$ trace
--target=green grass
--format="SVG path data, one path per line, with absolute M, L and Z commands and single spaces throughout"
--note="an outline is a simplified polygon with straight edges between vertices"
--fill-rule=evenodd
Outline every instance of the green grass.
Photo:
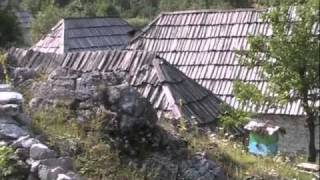
M 90 180 L 100 179 L 103 180 L 139 180 L 145 178 L 140 173 L 127 167 L 122 165 L 118 157 L 117 152 L 112 151 L 108 145 L 101 138 L 100 132 L 101 124 L 98 118 L 93 119 L 85 128 L 76 124 L 71 113 L 62 108 L 58 108 L 50 111 L 44 111 L 32 112 L 33 124 L 33 130 L 38 133 L 45 135 L 52 147 L 57 147 L 57 144 L 63 141 L 73 142 L 78 150 L 73 156 L 78 171 L 85 177 Z M 182 123 L 180 130 L 182 134 L 189 143 L 189 149 L 191 153 L 198 152 L 207 152 L 209 158 L 220 164 L 227 174 L 229 179 L 236 180 L 245 179 L 252 176 L 263 178 L 265 180 L 289 179 L 304 180 L 311 180 L 314 176 L 296 170 L 295 165 L 302 159 L 297 158 L 289 163 L 283 162 L 276 162 L 272 157 L 257 157 L 246 152 L 245 147 L 238 143 L 229 141 L 219 137 L 212 141 L 207 136 L 201 135 L 195 131 L 191 133 L 186 132 Z
M 209 158 L 215 161 L 218 161 L 225 171 L 230 179 L 238 180 L 247 178 L 253 176 L 262 178 L 265 180 L 291 179 L 302 180 L 311 180 L 313 177 L 313 175 L 298 171 L 295 167 L 295 165 L 305 159 L 297 158 L 290 162 L 280 161 L 281 162 L 276 162 L 275 158 L 269 157 L 263 157 L 255 156 L 250 154 L 246 151 L 244 146 L 236 142 L 231 142 L 222 138 L 218 138 L 214 141 L 210 140 L 206 136 L 194 135 L 188 140 L 192 148 L 191 150 L 195 152 L 198 151 L 204 151 L 208 153 Z
M 139 172 L 133 170 L 121 164 L 117 152 L 112 151 L 108 145 L 101 138 L 100 130 L 101 126 L 101 122 L 99 118 L 93 119 L 90 123 L 81 126 L 76 123 L 72 113 L 70 113 L 66 108 L 58 108 L 50 110 L 43 110 L 29 113 L 32 115 L 33 123 L 32 128 L 35 133 L 44 135 L 47 140 L 47 143 L 54 149 L 62 152 L 61 146 L 61 142 L 66 142 L 63 144 L 71 147 L 68 149 L 74 149 L 74 153 L 72 157 L 74 160 L 77 171 L 85 178 L 91 180 L 138 180 L 143 179 Z

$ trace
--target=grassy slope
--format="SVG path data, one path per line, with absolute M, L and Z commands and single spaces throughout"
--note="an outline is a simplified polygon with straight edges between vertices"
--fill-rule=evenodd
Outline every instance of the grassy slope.
M 33 122 L 33 127 L 35 132 L 42 133 L 47 137 L 48 143 L 55 147 L 63 141 L 71 142 L 80 150 L 72 157 L 75 159 L 77 170 L 89 179 L 111 179 L 136 180 L 143 179 L 143 176 L 137 172 L 122 166 L 116 154 L 110 150 L 109 146 L 100 139 L 99 130 L 100 126 L 99 120 L 95 120 L 88 124 L 89 132 L 84 132 L 81 127 L 73 123 L 66 121 L 67 117 L 73 116 L 62 109 L 57 109 L 52 111 L 32 112 Z M 301 159 L 297 159 L 289 163 L 283 162 L 276 162 L 273 158 L 267 157 L 268 158 L 257 157 L 247 153 L 244 147 L 238 143 L 219 138 L 210 139 L 205 136 L 198 135 L 198 133 L 182 133 L 189 143 L 190 150 L 194 152 L 207 152 L 209 158 L 219 163 L 227 173 L 230 179 L 246 179 L 252 176 L 260 177 L 268 180 L 285 179 L 308 180 L 312 179 L 312 175 L 297 171 L 293 166 Z

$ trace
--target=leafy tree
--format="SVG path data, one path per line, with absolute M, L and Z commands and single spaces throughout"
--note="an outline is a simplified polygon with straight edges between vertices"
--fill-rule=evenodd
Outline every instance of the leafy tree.
M 15 15 L 7 10 L 0 10 L 0 47 L 6 47 L 15 43 L 20 43 L 22 40 L 22 34 L 18 23 L 16 19 Z
M 309 132 L 309 155 L 308 160 L 312 162 L 316 162 L 315 131 L 316 121 L 319 121 L 319 110 L 316 104 L 319 99 L 320 80 L 319 79 L 319 39 L 315 33 L 315 26 L 319 21 L 319 13 L 318 9 L 319 5 L 319 0 L 301 0 L 297 1 L 290 0 L 278 1 L 280 5 L 272 9 L 271 12 L 266 14 L 264 20 L 271 24 L 273 35 L 268 37 L 262 36 L 251 37 L 249 40 L 250 46 L 250 50 L 241 52 L 246 57 L 242 59 L 242 63 L 250 67 L 258 65 L 262 67 L 262 75 L 269 81 L 269 90 L 276 96 L 269 97 L 255 96 L 257 105 L 267 102 L 277 104 L 280 102 L 286 102 L 300 99 L 305 112 L 307 116 L 306 122 Z M 294 7 L 295 17 L 290 16 L 289 10 L 290 8 Z M 245 92 L 242 92 L 242 95 L 251 91 L 245 88 L 242 88 Z M 237 88 L 239 90 L 238 95 L 241 91 L 241 88 Z M 258 99 L 262 100 L 259 103 Z M 256 94 L 258 91 L 254 91 Z
M 22 0 L 21 5 L 23 8 L 31 12 L 34 16 L 37 15 L 38 12 L 50 5 L 55 4 L 55 0 Z
M 106 0 L 98 0 L 96 4 L 96 15 L 99 16 L 120 16 L 120 14 L 118 10 L 117 10 L 115 6 L 113 6 L 111 2 L 109 2 Z
M 41 37 L 48 33 L 52 27 L 53 26 L 63 17 L 63 11 L 57 7 L 53 5 L 50 5 L 48 6 L 37 14 L 34 21 L 32 22 L 31 27 L 32 38 L 33 42 L 34 42 L 38 41 Z

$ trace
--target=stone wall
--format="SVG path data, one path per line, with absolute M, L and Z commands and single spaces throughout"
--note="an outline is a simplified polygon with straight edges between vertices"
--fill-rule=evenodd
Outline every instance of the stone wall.
M 119 153 L 119 157 L 123 163 L 147 175 L 145 179 L 160 180 L 164 179 L 173 180 L 221 180 L 225 178 L 222 168 L 213 161 L 208 159 L 204 153 L 198 153 L 194 154 L 188 151 L 187 143 L 180 137 L 172 132 L 167 131 L 157 124 L 157 117 L 155 112 L 148 100 L 144 98 L 124 80 L 123 74 L 119 73 L 85 72 L 77 71 L 66 68 L 58 68 L 51 73 L 39 79 L 39 75 L 34 69 L 24 68 L 16 68 L 12 67 L 11 72 L 12 79 L 15 85 L 20 88 L 27 89 L 32 95 L 30 102 L 25 102 L 34 110 L 48 109 L 58 107 L 64 107 L 72 112 L 75 116 L 76 121 L 81 124 L 92 120 L 92 117 L 99 117 L 102 122 L 102 128 L 103 134 L 101 138 L 105 139 L 114 150 Z M 53 180 L 60 175 L 72 179 L 79 179 L 75 173 L 69 172 L 69 166 L 66 167 L 62 165 L 66 158 L 59 158 L 55 152 L 49 149 L 46 145 L 39 142 L 28 134 L 21 131 L 23 134 L 14 137 L 18 140 L 19 147 L 30 141 L 35 142 L 36 145 L 30 147 L 27 159 L 33 159 L 30 164 L 33 179 L 49 180 Z M 23 125 L 16 125 L 15 128 L 18 129 Z M 8 130 L 7 126 L 3 128 L 4 132 Z M 35 164 L 36 162 L 40 164 L 39 167 Z M 12 146 L 11 142 L 7 144 Z
M 65 156 L 60 156 L 46 145 L 36 138 L 30 130 L 31 120 L 22 110 L 23 98 L 21 94 L 13 91 L 11 85 L 0 84 L 0 147 L 4 146 L 12 148 L 15 153 L 7 157 L 11 166 L 15 167 L 10 174 L 5 175 L 0 171 L 0 179 L 15 180 L 26 180 L 24 179 L 33 180 L 80 180 L 82 178 L 74 172 L 72 158 Z
M 256 117 L 257 120 L 265 122 L 268 121 L 272 124 L 275 125 L 285 128 L 286 132 L 286 134 L 282 136 L 280 136 L 279 147 L 280 152 L 291 153 L 307 153 L 308 151 L 308 144 L 309 134 L 308 130 L 305 126 L 305 118 L 307 117 L 299 116 L 301 117 L 297 116 L 275 115 L 261 115 Z M 320 137 L 319 130 L 320 126 L 316 126 L 316 146 L 318 150 L 320 148 L 319 145 L 320 144 L 319 137 Z M 315 124 L 319 124 L 319 121 L 318 123 Z

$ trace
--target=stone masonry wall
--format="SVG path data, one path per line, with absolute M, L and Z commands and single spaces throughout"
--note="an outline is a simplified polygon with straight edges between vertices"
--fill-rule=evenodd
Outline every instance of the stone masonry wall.
M 294 116 L 276 115 L 261 115 L 257 117 L 258 122 L 259 121 L 270 121 L 271 124 L 279 126 L 285 128 L 286 132 L 286 134 L 282 136 L 280 136 L 279 145 L 279 150 L 280 152 L 291 153 L 307 153 L 308 151 L 308 144 L 309 134 L 308 129 L 304 126 L 305 124 L 305 117 L 301 116 L 301 117 Z M 319 126 L 317 126 L 316 129 L 316 148 L 319 149 L 319 142 L 320 144 L 319 137 Z M 319 121 L 318 123 L 315 124 L 319 124 Z

